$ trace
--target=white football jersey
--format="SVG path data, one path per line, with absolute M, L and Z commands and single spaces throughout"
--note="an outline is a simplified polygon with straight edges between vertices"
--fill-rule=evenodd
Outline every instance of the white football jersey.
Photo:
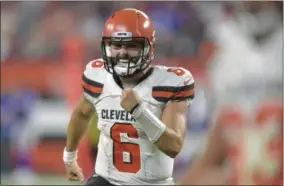
M 135 119 L 126 111 L 120 105 L 120 98 L 122 89 L 114 79 L 113 75 L 107 72 L 104 67 L 102 59 L 98 59 L 87 64 L 83 77 L 83 87 L 85 96 L 94 106 L 98 115 L 98 127 L 101 132 L 100 135 L 96 165 L 96 173 L 109 181 L 110 183 L 118 185 L 133 184 L 173 184 L 172 172 L 173 170 L 174 159 L 168 156 L 158 149 L 148 138 L 143 130 L 137 127 Z M 190 72 L 182 68 L 171 68 L 163 66 L 154 66 L 140 83 L 133 88 L 147 108 L 151 110 L 159 119 L 167 103 L 172 101 L 187 100 L 189 106 L 194 96 L 194 81 Z

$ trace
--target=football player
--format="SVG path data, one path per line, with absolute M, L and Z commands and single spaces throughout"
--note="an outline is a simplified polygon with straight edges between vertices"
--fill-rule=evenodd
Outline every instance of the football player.
M 87 181 L 86 185 L 115 185 L 138 184 L 173 184 L 172 174 L 174 159 L 181 150 L 186 132 L 187 116 L 188 108 L 194 97 L 194 81 L 190 72 L 184 68 L 178 67 L 152 66 L 150 62 L 154 59 L 155 30 L 152 21 L 144 12 L 134 9 L 123 9 L 112 14 L 105 24 L 102 39 L 102 59 L 97 59 L 88 63 L 84 72 L 82 85 L 84 92 L 79 104 L 75 107 L 68 126 L 67 141 L 63 156 L 67 171 L 69 180 L 83 180 L 84 178 L 77 162 L 77 147 L 87 128 L 87 123 L 95 111 L 98 115 L 98 127 L 100 131 L 97 159 L 95 167 L 96 173 Z
M 243 2 L 246 12 L 236 13 L 235 18 L 217 25 L 211 30 L 219 49 L 209 73 L 212 87 L 212 91 L 216 100 L 215 112 L 213 115 L 213 123 L 217 125 L 212 129 L 205 151 L 185 175 L 180 184 L 201 184 L 205 185 L 209 184 L 216 185 L 224 184 L 249 185 L 278 185 L 283 184 L 283 139 L 283 120 L 282 91 L 283 85 L 282 72 L 283 54 L 282 30 L 283 26 L 281 21 L 283 2 L 272 2 Z

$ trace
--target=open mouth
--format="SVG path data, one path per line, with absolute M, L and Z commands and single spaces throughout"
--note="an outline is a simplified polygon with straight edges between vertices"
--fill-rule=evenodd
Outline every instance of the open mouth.
M 128 63 L 129 61 L 129 59 L 119 59 L 119 62 L 122 63 Z

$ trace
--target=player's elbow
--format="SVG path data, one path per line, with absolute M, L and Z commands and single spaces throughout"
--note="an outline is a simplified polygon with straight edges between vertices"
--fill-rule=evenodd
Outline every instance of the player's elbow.
M 169 156 L 172 158 L 174 158 L 181 152 L 183 144 L 183 140 L 179 138 L 175 139 L 177 140 L 172 140 L 172 143 L 167 154 Z
M 160 150 L 161 150 L 167 155 L 172 158 L 174 158 L 181 152 L 183 145 L 183 135 L 180 134 L 176 132 L 169 128 L 168 127 L 165 133 L 161 136 L 157 142 L 157 144 Z
M 174 158 L 178 155 L 180 151 L 172 150 L 166 154 L 170 157 L 173 158 Z
M 85 120 L 85 119 L 88 120 L 89 120 L 94 113 L 91 109 L 77 108 L 76 107 L 73 111 L 72 116 L 73 117 Z

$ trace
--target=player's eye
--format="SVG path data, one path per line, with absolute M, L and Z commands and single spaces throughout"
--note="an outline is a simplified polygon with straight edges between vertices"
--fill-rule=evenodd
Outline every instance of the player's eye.
M 132 42 L 134 43 L 128 43 L 127 47 L 130 48 L 140 48 L 143 46 L 139 43 L 136 43 Z
M 121 48 L 122 46 L 122 44 L 120 43 L 112 43 L 111 45 L 112 47 L 118 49 L 116 48 Z

